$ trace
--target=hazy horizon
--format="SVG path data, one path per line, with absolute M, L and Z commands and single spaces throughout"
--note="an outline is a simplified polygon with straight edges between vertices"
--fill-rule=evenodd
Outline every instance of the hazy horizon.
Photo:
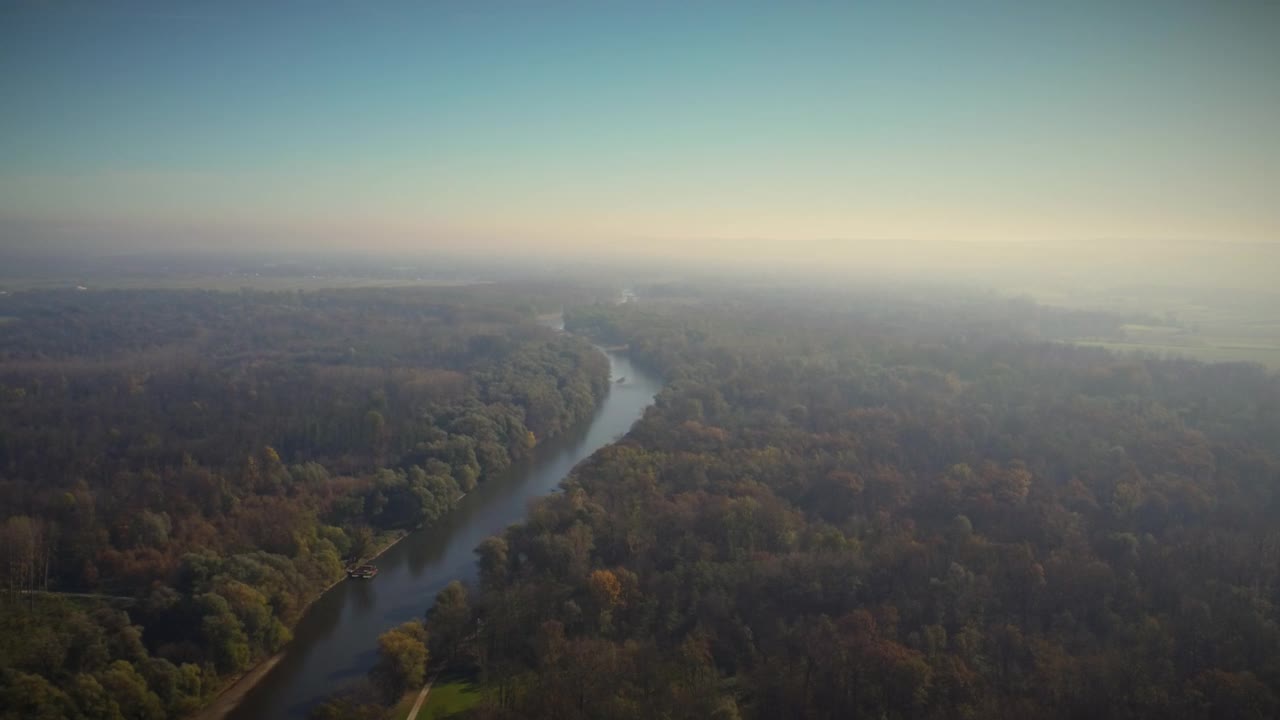
M 0 12 L 0 88 L 9 100 L 0 125 L 0 247 L 103 253 L 144 250 L 332 250 L 656 257 L 880 266 L 934 262 L 949 242 L 957 253 L 1071 254 L 1142 255 L 1156 265 L 1194 245 L 1240 256 L 1242 266 L 1257 270 L 1250 246 L 1280 242 L 1280 83 L 1280 7 L 1272 3 L 1076 4 L 1055 9 L 991 3 L 953 7 L 916 4 L 854 8 L 815 4 L 799 12 L 750 4 L 650 5 L 643 10 L 591 5 L 406 5 L 365 7 L 329 3 L 197 6 L 149 3 L 8 2 Z
M 825 719 L 1264 720 L 1280 718 L 1280 0 L 996 0 L 879 2 L 391 0 L 0 0 L 0 719 L 295 720 L 821 720 Z

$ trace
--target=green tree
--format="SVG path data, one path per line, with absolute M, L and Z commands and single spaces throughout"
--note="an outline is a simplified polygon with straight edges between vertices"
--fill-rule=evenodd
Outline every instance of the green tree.
M 0 686 L 0 717 L 4 720 L 61 720 L 72 716 L 74 706 L 68 695 L 41 676 L 22 672 L 7 671 Z
M 471 612 L 466 588 L 457 580 L 451 582 L 437 594 L 435 602 L 426 615 L 426 629 L 431 656 L 447 664 L 458 662 L 471 628 Z
M 384 633 L 378 639 L 378 661 L 372 673 L 375 682 L 388 701 L 392 701 L 409 689 L 420 686 L 424 680 L 428 656 L 426 632 L 421 622 L 411 621 Z
M 116 660 L 99 677 L 99 682 L 109 695 L 119 706 L 121 715 L 128 720 L 163 720 L 166 716 L 163 704 L 158 696 L 148 688 L 147 682 L 131 663 L 121 660 Z
M 118 702 L 109 695 L 107 691 L 96 678 L 87 674 L 81 673 L 76 675 L 71 682 L 69 689 L 69 693 L 80 715 L 86 720 L 123 720 Z
M 483 540 L 476 550 L 478 557 L 482 581 L 487 585 L 498 585 L 505 581 L 507 574 L 507 570 L 509 549 L 507 541 L 501 536 L 492 536 Z
M 224 598 L 214 593 L 208 593 L 200 597 L 200 604 L 204 612 L 202 623 L 203 636 L 212 654 L 215 665 L 220 673 L 231 674 L 241 671 L 248 667 L 252 655 L 248 639 L 241 624 Z

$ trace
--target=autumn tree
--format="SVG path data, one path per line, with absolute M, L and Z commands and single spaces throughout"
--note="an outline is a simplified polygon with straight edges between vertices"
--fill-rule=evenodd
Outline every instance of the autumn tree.
M 410 621 L 384 633 L 378 639 L 378 662 L 372 673 L 375 682 L 389 700 L 396 699 L 406 691 L 421 685 L 424 681 L 428 657 L 427 634 L 421 622 Z

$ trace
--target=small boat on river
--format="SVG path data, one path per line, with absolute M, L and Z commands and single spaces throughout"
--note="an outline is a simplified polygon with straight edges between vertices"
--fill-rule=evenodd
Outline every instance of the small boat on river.
M 353 566 L 347 568 L 347 573 L 349 577 L 357 579 L 371 579 L 378 573 L 378 569 L 375 565 L 369 564 Z

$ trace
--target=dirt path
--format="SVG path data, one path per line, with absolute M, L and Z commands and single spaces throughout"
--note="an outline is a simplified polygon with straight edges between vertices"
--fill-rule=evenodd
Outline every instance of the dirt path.
M 193 716 L 194 720 L 219 720 L 234 710 L 246 694 L 283 658 L 285 653 L 281 651 L 256 666 L 220 693 L 213 702 L 203 708 Z
M 405 720 L 415 720 L 420 709 L 424 703 L 435 680 L 438 675 L 433 675 L 426 683 L 420 692 L 414 704 L 407 715 Z

